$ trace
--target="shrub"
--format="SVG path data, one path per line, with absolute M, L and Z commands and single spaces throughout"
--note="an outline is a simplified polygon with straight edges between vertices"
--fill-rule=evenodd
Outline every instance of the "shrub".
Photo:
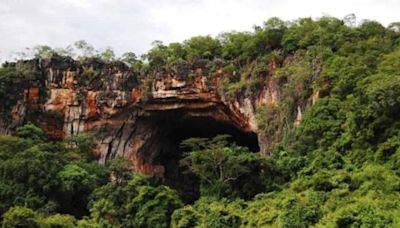
M 28 228 L 39 228 L 40 226 L 40 220 L 41 218 L 39 214 L 31 209 L 23 207 L 11 207 L 3 216 L 3 223 L 2 227 L 5 228 L 25 227 Z

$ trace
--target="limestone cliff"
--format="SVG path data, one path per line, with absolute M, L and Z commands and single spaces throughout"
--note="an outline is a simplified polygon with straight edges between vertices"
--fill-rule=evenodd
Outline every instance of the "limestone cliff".
M 51 138 L 59 140 L 71 135 L 90 133 L 94 136 L 97 146 L 94 152 L 102 163 L 115 156 L 123 156 L 132 160 L 136 170 L 162 178 L 166 175 L 174 175 L 172 169 L 166 174 L 168 167 L 176 166 L 179 159 L 179 142 L 186 138 L 196 136 L 204 137 L 215 134 L 227 133 L 233 135 L 236 141 L 255 150 L 260 150 L 262 154 L 268 154 L 273 142 L 257 126 L 256 113 L 257 107 L 279 103 L 281 90 L 274 77 L 276 62 L 269 63 L 269 73 L 261 75 L 262 83 L 256 88 L 244 88 L 232 96 L 227 96 L 221 89 L 222 83 L 234 73 L 225 71 L 222 63 L 214 63 L 211 69 L 209 60 L 199 60 L 194 63 L 181 62 L 169 68 L 148 72 L 136 72 L 121 62 L 111 63 L 104 63 L 95 59 L 87 60 L 83 63 L 75 61 L 70 58 L 56 56 L 51 59 L 26 61 L 19 64 L 33 64 L 38 82 L 22 88 L 16 92 L 21 94 L 20 99 L 10 108 L 11 118 L 0 122 L 0 132 L 9 133 L 17 126 L 26 121 L 31 121 L 39 125 Z M 296 121 L 300 121 L 303 106 L 296 106 Z M 311 97 L 317 100 L 318 94 Z

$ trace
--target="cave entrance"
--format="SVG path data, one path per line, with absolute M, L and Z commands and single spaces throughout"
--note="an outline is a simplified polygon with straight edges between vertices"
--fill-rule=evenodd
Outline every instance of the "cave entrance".
M 157 116 L 157 124 L 160 129 L 158 135 L 159 140 L 155 140 L 161 143 L 158 147 L 159 151 L 153 161 L 154 165 L 162 165 L 164 168 L 164 184 L 165 184 L 177 190 L 184 201 L 188 203 L 194 202 L 199 196 L 199 182 L 197 178 L 189 174 L 184 174 L 182 169 L 179 165 L 179 161 L 182 157 L 182 151 L 179 144 L 184 140 L 192 137 L 211 138 L 220 134 L 226 134 L 231 135 L 230 141 L 240 146 L 248 147 L 251 152 L 259 152 L 259 146 L 257 136 L 255 133 L 242 130 L 231 123 L 219 121 L 212 117 L 212 115 L 200 115 L 190 116 L 186 114 L 174 111 L 176 112 L 164 113 Z

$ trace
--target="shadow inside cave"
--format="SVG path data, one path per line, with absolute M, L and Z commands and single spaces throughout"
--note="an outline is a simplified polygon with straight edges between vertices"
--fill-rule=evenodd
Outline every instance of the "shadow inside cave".
M 183 173 L 184 170 L 179 166 L 179 162 L 182 157 L 182 150 L 179 145 L 183 140 L 194 137 L 209 138 L 222 134 L 227 134 L 231 136 L 229 140 L 232 143 L 249 148 L 250 152 L 259 152 L 259 147 L 257 134 L 251 132 L 247 132 L 240 129 L 233 124 L 219 121 L 210 116 L 189 116 L 182 113 L 174 112 L 157 116 L 157 125 L 160 130 L 157 135 L 158 139 L 156 141 L 160 144 L 158 153 L 152 163 L 155 165 L 162 165 L 164 169 L 163 183 L 177 190 L 184 202 L 191 203 L 198 199 L 199 195 L 199 182 L 198 178 L 190 174 Z

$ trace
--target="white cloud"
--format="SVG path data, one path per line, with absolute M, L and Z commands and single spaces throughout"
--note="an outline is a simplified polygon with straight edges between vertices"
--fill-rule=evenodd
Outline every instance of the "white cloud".
M 91 5 L 88 0 L 64 0 L 65 3 L 66 1 L 66 3 L 78 8 L 89 8 Z
M 160 40 L 167 42 L 181 41 L 195 35 L 216 35 L 223 31 L 238 30 L 251 30 L 254 24 L 259 24 L 273 16 L 277 16 L 285 20 L 290 20 L 302 17 L 319 17 L 325 14 L 341 18 L 350 13 L 355 13 L 358 19 L 366 19 L 377 20 L 385 25 L 395 21 L 399 21 L 400 0 L 339 0 L 335 1 L 307 0 L 298 1 L 294 0 L 196 0 L 172 0 L 168 1 L 156 0 L 66 0 L 0 0 L 0 61 L 10 57 L 10 53 L 40 44 L 44 44 L 55 47 L 63 47 L 77 40 L 84 39 L 98 48 L 113 47 L 118 54 L 128 51 L 133 51 L 139 54 L 146 52 L 150 47 L 150 43 L 154 40 Z

